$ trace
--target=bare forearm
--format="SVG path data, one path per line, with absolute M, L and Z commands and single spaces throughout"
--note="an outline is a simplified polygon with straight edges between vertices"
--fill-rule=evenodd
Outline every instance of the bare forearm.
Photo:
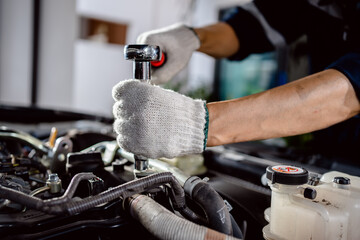
M 359 113 L 360 105 L 353 88 L 347 78 L 341 73 L 335 70 L 325 70 L 325 71 L 315 74 L 291 83 L 264 92 L 233 100 L 206 104 L 208 105 L 210 121 L 208 140 L 208 146 L 220 145 L 230 143 L 296 135 L 317 130 L 322 129 L 347 119 Z
M 239 47 L 239 42 L 235 33 L 231 27 L 228 24 L 220 22 L 215 24 L 200 28 L 194 28 L 195 31 L 199 37 L 201 44 L 198 50 L 199 51 L 216 58 L 228 57 L 234 54 L 238 51 Z

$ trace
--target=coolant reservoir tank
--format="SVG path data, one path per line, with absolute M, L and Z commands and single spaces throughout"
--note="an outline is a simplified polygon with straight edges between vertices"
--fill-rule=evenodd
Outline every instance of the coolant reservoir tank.
M 309 177 L 309 172 L 305 169 L 293 166 L 279 165 L 267 168 L 266 176 L 270 187 L 272 191 L 271 206 L 265 212 L 265 217 L 269 224 L 263 228 L 264 238 L 270 240 L 302 240 L 306 239 L 317 240 L 327 239 L 332 240 L 360 239 L 360 178 L 339 172 L 330 172 L 325 174 L 317 181 L 308 181 Z

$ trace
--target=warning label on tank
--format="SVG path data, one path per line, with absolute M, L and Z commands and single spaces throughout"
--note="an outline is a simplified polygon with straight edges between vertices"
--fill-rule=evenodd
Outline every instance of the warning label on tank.
M 280 165 L 272 167 L 272 171 L 273 170 L 277 172 L 292 174 L 297 174 L 302 173 L 305 171 L 301 168 L 300 168 L 292 166 L 283 165 Z

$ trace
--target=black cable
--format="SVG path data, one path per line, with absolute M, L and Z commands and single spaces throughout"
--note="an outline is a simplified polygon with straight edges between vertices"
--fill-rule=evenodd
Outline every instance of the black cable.
M 184 191 L 173 175 L 168 172 L 164 172 L 137 179 L 107 190 L 107 191 L 102 192 L 97 195 L 74 201 L 72 197 L 80 181 L 92 178 L 94 175 L 90 173 L 80 173 L 75 175 L 63 196 L 46 200 L 43 200 L 0 185 L 0 198 L 8 199 L 14 202 L 19 203 L 29 208 L 31 208 L 50 214 L 61 215 L 65 214 L 69 215 L 73 215 L 121 197 L 125 199 L 135 194 L 145 192 L 155 187 L 169 183 L 174 191 L 174 195 L 172 199 L 174 208 L 179 209 L 186 209 L 187 213 L 191 215 L 191 210 L 187 209 L 185 202 L 185 195 Z

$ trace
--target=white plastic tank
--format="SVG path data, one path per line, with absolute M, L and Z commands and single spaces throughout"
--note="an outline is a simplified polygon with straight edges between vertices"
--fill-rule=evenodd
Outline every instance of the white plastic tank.
M 269 223 L 263 230 L 264 238 L 268 240 L 341 240 L 355 240 L 360 239 L 360 178 L 343 173 L 334 171 L 322 175 L 320 179 L 315 176 L 308 180 L 309 173 L 305 169 L 291 166 L 281 165 L 267 168 L 267 177 L 269 186 L 272 190 L 271 207 L 265 211 L 265 217 Z

